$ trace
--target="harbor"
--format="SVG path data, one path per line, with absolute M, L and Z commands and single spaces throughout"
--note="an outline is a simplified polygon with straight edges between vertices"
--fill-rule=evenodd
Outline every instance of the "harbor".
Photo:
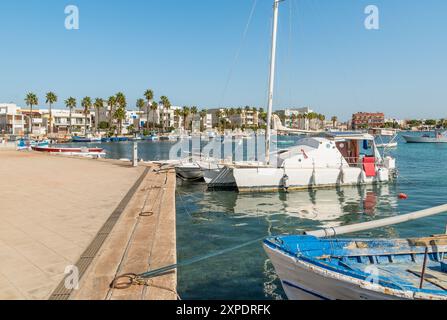
M 26 92 L 7 84 L 0 111 L 0 300 L 99 301 L 192 301 L 266 301 L 265 305 L 228 306 L 230 312 L 257 315 L 278 300 L 447 300 L 447 175 L 442 164 L 447 155 L 447 126 L 438 81 L 428 86 L 405 74 L 419 63 L 417 50 L 402 50 L 397 61 L 389 48 L 408 38 L 391 34 L 392 24 L 381 30 L 381 11 L 375 4 L 360 9 L 365 19 L 360 30 L 350 30 L 360 4 L 337 8 L 346 19 L 335 20 L 344 28 L 340 33 L 322 17 L 309 19 L 310 12 L 334 17 L 326 11 L 297 0 L 227 1 L 224 9 L 246 24 L 229 70 L 222 69 L 233 45 L 229 39 L 243 25 L 222 23 L 208 11 L 207 15 L 193 5 L 139 4 L 131 16 L 142 26 L 122 23 L 122 47 L 141 48 L 98 56 L 87 71 L 83 66 L 88 59 L 72 57 L 71 82 L 46 70 L 39 86 L 31 78 L 32 66 L 26 76 Z M 158 10 L 175 26 L 178 21 L 167 13 L 190 10 L 191 19 L 174 33 L 159 24 L 151 39 L 161 50 L 133 40 L 148 38 L 140 27 L 158 19 L 137 17 L 143 12 Z M 65 31 L 79 30 L 79 6 L 66 6 Z M 218 309 L 182 305 L 176 314 L 218 313 Z M 90 56 L 98 54 L 93 46 L 84 47 L 85 33 L 81 32 L 76 44 Z M 131 14 L 133 6 L 111 5 L 107 10 Z M 380 59 L 359 59 L 367 52 L 377 56 L 374 47 L 380 48 Z M 440 51 L 423 48 L 433 56 L 423 61 L 432 63 Z M 102 75 L 103 82 L 85 75 L 90 73 Z M 442 74 L 442 67 L 433 65 L 431 72 Z M 175 54 L 174 46 L 182 49 L 182 57 Z M 104 33 L 108 28 L 89 32 Z M 80 24 L 87 29 L 94 24 Z

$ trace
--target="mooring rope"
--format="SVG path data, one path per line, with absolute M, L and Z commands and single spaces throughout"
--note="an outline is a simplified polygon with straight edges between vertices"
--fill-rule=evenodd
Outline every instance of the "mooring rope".
M 157 277 L 165 275 L 179 268 L 180 267 L 184 267 L 213 258 L 232 252 L 251 245 L 259 242 L 264 240 L 267 236 L 263 236 L 258 238 L 230 248 L 224 249 L 214 253 L 201 256 L 186 260 L 180 263 L 175 264 L 167 266 L 157 269 L 138 274 L 124 274 L 120 276 L 116 277 L 110 285 L 111 289 L 125 289 L 129 288 L 133 285 L 153 286 L 151 279 Z M 167 288 L 162 288 L 170 291 L 174 292 Z

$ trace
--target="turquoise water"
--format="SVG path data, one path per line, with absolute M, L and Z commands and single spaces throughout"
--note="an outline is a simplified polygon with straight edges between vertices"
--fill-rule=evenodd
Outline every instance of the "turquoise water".
M 184 183 L 180 181 L 177 190 L 177 241 L 179 262 L 220 251 L 264 236 L 284 234 L 293 234 L 302 231 L 355 223 L 392 216 L 447 203 L 447 171 L 445 170 L 447 157 L 447 144 L 411 144 L 400 143 L 398 148 L 389 152 L 392 156 L 396 157 L 400 175 L 397 183 L 380 187 L 344 188 L 337 190 L 297 191 L 289 194 L 281 193 L 240 194 L 228 191 L 209 192 L 203 183 Z M 259 242 L 227 254 L 188 266 L 180 267 L 178 288 L 180 296 L 184 299 L 286 299 L 278 279 Z M 447 214 L 391 227 L 380 229 L 355 235 L 361 237 L 409 237 L 445 233 L 447 221 Z M 161 143 L 141 142 L 140 147 L 140 157 L 146 160 L 167 158 L 172 143 Z M 103 144 L 108 151 L 109 157 L 116 158 L 130 157 L 132 143 Z M 286 137 L 282 147 L 294 144 L 296 139 Z M 407 193 L 409 200 L 398 200 L 398 193 Z

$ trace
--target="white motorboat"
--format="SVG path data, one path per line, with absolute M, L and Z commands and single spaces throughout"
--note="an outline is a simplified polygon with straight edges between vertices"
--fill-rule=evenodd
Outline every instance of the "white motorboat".
M 447 131 L 443 131 L 445 132 L 436 132 L 434 136 L 429 134 L 425 134 L 421 136 L 405 135 L 402 136 L 408 144 L 409 143 L 447 143 Z
M 327 138 L 306 138 L 301 140 L 298 146 L 278 152 L 277 157 L 277 165 L 261 165 L 239 164 L 226 165 L 215 179 L 210 182 L 210 187 L 215 188 L 233 186 L 241 192 L 252 191 L 271 191 L 283 189 L 287 190 L 342 186 L 387 183 L 395 176 L 395 160 L 390 157 L 382 158 L 375 144 L 373 135 L 361 133 L 331 133 Z

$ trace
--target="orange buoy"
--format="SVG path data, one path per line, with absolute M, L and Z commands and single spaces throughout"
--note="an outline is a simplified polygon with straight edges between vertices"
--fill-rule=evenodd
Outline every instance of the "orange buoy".
M 400 195 L 399 193 L 399 199 L 404 200 L 408 199 L 408 195 L 404 194 L 405 193 L 401 193 Z

